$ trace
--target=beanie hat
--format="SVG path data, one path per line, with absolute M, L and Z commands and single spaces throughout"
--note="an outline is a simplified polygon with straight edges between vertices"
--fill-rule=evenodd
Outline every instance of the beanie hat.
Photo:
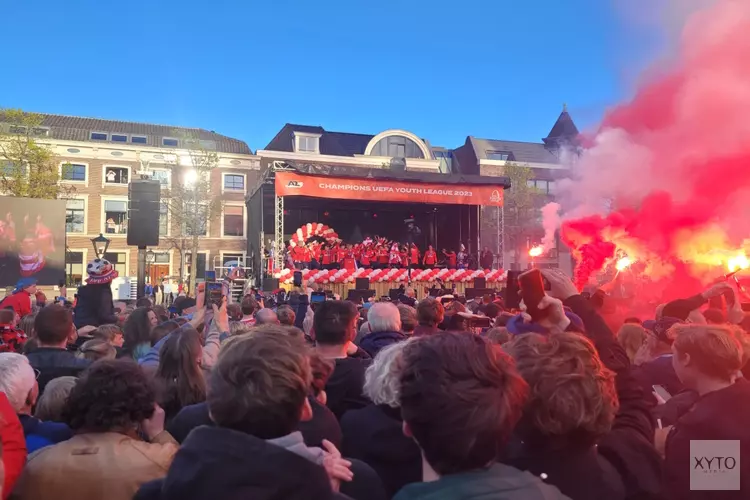
M 116 271 L 108 260 L 98 258 L 89 262 L 87 266 L 87 271 L 88 277 L 86 281 L 89 284 L 104 284 L 109 283 L 119 275 L 118 271 Z
M 643 327 L 650 332 L 660 341 L 671 345 L 673 343 L 674 339 L 667 335 L 668 330 L 675 324 L 682 324 L 685 322 L 678 318 L 664 316 L 657 320 L 648 320 L 643 322 Z
M 15 294 L 20 292 L 26 288 L 33 286 L 37 284 L 37 279 L 30 277 L 23 277 L 25 278 L 20 278 L 16 284 L 14 289 L 12 293 Z

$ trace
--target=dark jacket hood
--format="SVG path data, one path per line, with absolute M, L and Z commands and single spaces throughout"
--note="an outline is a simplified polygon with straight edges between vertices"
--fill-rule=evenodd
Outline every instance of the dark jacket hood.
M 114 311 L 113 296 L 110 283 L 104 284 L 90 284 L 80 287 L 77 291 L 77 299 L 74 311 L 74 320 L 76 328 L 81 328 L 85 326 L 99 326 L 105 324 L 114 324 L 118 321 Z
M 360 346 L 372 356 L 375 357 L 380 350 L 387 346 L 407 339 L 406 335 L 400 332 L 394 332 L 388 331 L 386 332 L 376 332 L 365 335 L 360 344 Z
M 558 489 L 543 482 L 529 473 L 520 471 L 512 467 L 497 463 L 486 469 L 453 475 L 445 476 L 433 482 L 410 484 L 405 487 L 395 496 L 393 500 L 487 500 L 492 499 L 515 500 L 559 500 L 568 499 Z
M 257 500 L 326 500 L 334 497 L 325 469 L 283 448 L 241 432 L 223 428 L 203 426 L 196 429 L 189 435 L 178 452 L 162 485 L 160 500 L 252 499 Z

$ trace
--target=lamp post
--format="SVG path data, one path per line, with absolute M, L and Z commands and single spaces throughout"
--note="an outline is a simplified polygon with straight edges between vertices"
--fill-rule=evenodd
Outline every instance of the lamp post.
M 105 237 L 101 232 L 99 236 L 91 239 L 92 244 L 97 258 L 101 259 L 107 251 L 111 240 Z
M 152 265 L 155 261 L 155 254 L 152 249 L 151 251 L 150 248 L 146 253 L 146 262 L 148 265 L 148 273 L 149 281 L 152 281 L 151 277 Z

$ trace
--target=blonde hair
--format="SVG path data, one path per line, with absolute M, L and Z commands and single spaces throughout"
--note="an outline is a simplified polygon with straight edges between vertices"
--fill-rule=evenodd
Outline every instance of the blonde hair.
M 486 338 L 494 344 L 498 345 L 502 345 L 508 342 L 512 339 L 512 335 L 506 327 L 494 327 L 487 331 Z
M 635 324 L 623 324 L 617 334 L 617 341 L 624 349 L 632 364 L 634 362 L 636 354 L 644 343 L 647 337 L 646 330 L 641 325 Z
M 70 393 L 77 382 L 78 378 L 71 376 L 63 376 L 51 380 L 47 384 L 37 403 L 35 411 L 35 416 L 41 420 L 58 422 L 62 422 L 62 410 Z
M 380 350 L 374 359 L 372 364 L 366 369 L 363 392 L 375 405 L 387 405 L 393 408 L 399 408 L 400 383 L 399 379 L 403 370 L 403 350 L 411 341 L 411 339 L 393 344 Z
M 530 386 L 530 395 L 524 410 L 525 428 L 529 429 L 528 439 L 537 439 L 537 443 L 543 446 L 551 438 L 570 438 L 584 446 L 590 445 L 610 430 L 619 406 L 615 385 L 615 374 L 604 366 L 594 346 L 588 338 L 574 332 L 563 332 L 547 336 L 528 334 L 517 336 L 502 347 L 516 360 L 518 371 Z
M 702 373 L 708 376 L 730 381 L 742 367 L 743 349 L 731 327 L 723 325 L 685 324 L 672 326 L 676 338 L 673 345 L 679 355 L 689 355 L 691 363 Z

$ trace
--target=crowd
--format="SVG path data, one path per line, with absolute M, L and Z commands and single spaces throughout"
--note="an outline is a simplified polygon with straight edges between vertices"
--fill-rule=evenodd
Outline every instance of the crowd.
M 28 500 L 327 499 L 381 500 L 494 499 L 513 500 L 750 499 L 750 363 L 749 320 L 736 300 L 727 310 L 703 308 L 710 299 L 737 291 L 723 282 L 696 296 L 663 304 L 645 321 L 633 317 L 613 331 L 600 303 L 580 295 L 569 279 L 555 270 L 543 270 L 551 288 L 537 306 L 547 314 L 536 322 L 524 311 L 506 310 L 502 300 L 489 296 L 467 302 L 459 297 L 425 298 L 416 302 L 410 289 L 397 300 L 359 304 L 334 299 L 312 304 L 304 290 L 293 290 L 285 304 L 270 304 L 251 293 L 238 304 L 207 304 L 201 288 L 194 299 L 185 297 L 172 313 L 144 299 L 121 310 L 111 303 L 105 266 L 89 266 L 90 280 L 74 307 L 56 303 L 30 306 L 36 285 L 25 280 L 0 305 L 3 348 L 0 354 L 0 436 L 2 440 L 2 498 Z M 736 459 L 740 490 L 706 491 L 690 488 L 693 464 L 691 441 L 738 441 L 744 460 Z

